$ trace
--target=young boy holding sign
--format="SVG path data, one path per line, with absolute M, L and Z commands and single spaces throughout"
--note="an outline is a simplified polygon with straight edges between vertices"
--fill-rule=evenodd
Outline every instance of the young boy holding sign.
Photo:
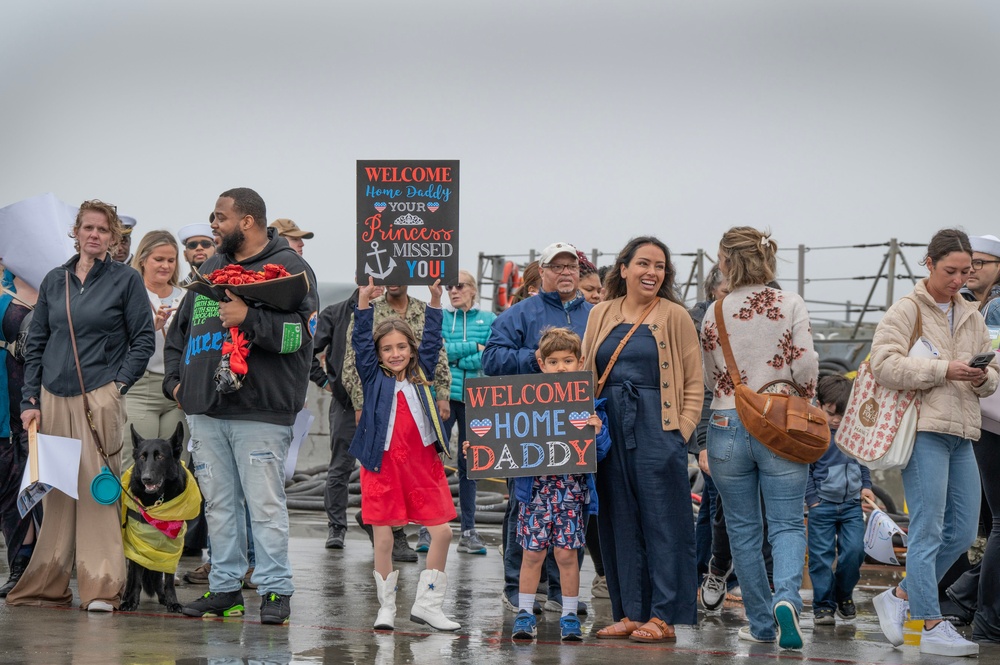
M 552 547 L 560 571 L 562 598 L 561 636 L 563 641 L 580 641 L 583 637 L 577 613 L 579 598 L 579 552 L 585 545 L 585 527 L 588 516 L 597 513 L 598 505 L 596 489 L 592 474 L 564 474 L 514 478 L 514 492 L 519 504 L 517 519 L 517 542 L 524 549 L 519 580 L 519 610 L 514 622 L 512 638 L 516 640 L 532 640 L 536 634 L 536 619 L 533 613 L 534 595 L 538 585 L 548 549 Z M 536 353 L 537 362 L 543 373 L 579 372 L 584 368 L 580 336 L 566 328 L 549 328 L 542 333 Z M 597 399 L 587 421 L 595 430 L 598 462 L 602 460 L 609 450 L 611 441 L 607 432 L 604 399 Z M 463 445 L 463 453 L 467 453 L 470 445 L 467 440 Z

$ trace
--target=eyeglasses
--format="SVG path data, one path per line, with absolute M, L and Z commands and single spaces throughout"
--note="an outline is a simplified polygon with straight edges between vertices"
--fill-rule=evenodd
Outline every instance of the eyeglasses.
M 579 263 L 569 264 L 556 264 L 551 263 L 543 265 L 543 267 L 557 274 L 573 273 L 579 271 Z
M 995 264 L 1000 263 L 1000 260 L 991 260 L 974 259 L 972 262 L 972 268 L 977 271 L 983 269 L 984 265 L 989 264 Z
M 186 249 L 193 250 L 198 248 L 202 248 L 206 249 L 214 246 L 214 242 L 211 240 L 192 240 L 185 243 Z
M 473 285 L 466 283 L 460 283 L 456 285 L 450 285 L 445 287 L 448 292 L 451 292 L 455 290 L 461 290 L 467 287 L 471 288 Z

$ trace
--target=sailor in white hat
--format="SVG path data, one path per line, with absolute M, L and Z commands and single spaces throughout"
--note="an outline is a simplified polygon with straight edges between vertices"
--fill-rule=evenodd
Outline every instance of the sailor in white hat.
M 191 283 L 195 275 L 205 261 L 214 255 L 216 250 L 211 227 L 208 223 L 194 223 L 181 228 L 178 233 L 178 237 L 183 248 L 184 259 L 191 265 L 191 271 L 181 283 L 182 286 Z
M 1000 295 L 1000 286 L 997 281 L 1000 277 L 1000 239 L 993 235 L 969 236 L 972 252 L 972 268 L 962 293 L 965 298 L 983 304 Z
M 123 228 L 123 237 L 113 256 L 113 260 L 121 263 L 130 264 L 132 260 L 131 243 L 132 233 L 138 221 L 133 217 L 118 215 Z

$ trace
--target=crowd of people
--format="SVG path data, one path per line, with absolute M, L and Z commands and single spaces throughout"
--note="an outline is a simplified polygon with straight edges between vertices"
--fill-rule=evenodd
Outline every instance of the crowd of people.
M 503 606 L 514 614 L 510 634 L 518 642 L 536 637 L 538 613 L 558 611 L 563 641 L 583 640 L 580 568 L 587 550 L 595 563 L 592 596 L 609 598 L 613 621 L 596 631 L 596 638 L 655 642 L 676 641 L 675 625 L 697 625 L 699 609 L 717 611 L 729 593 L 742 599 L 748 623 L 737 632 L 741 640 L 802 649 L 803 581 L 807 552 L 814 628 L 856 618 L 854 595 L 864 557 L 862 503 L 874 500 L 869 471 L 832 442 L 852 390 L 849 378 L 821 375 L 805 301 L 775 283 L 777 242 L 759 229 L 735 226 L 722 235 L 703 301 L 688 311 L 679 297 L 670 249 L 654 236 L 632 238 L 608 267 L 599 269 L 570 243 L 551 243 L 528 268 L 510 306 L 497 314 L 479 307 L 475 275 L 461 270 L 455 283 L 431 285 L 429 303 L 410 296 L 405 285 L 361 284 L 348 299 L 320 310 L 313 271 L 302 256 L 308 233 L 286 218 L 267 225 L 265 203 L 253 189 L 223 191 L 206 223 L 146 233 L 131 254 L 134 227 L 103 201 L 84 201 L 73 226 L 77 255 L 49 272 L 36 289 L 5 269 L 0 303 L 3 416 L 0 515 L 11 575 L 0 591 L 8 605 L 70 606 L 75 567 L 81 609 L 105 613 L 120 609 L 126 570 L 118 505 L 81 492 L 78 501 L 54 490 L 22 518 L 14 505 L 26 462 L 27 430 L 83 440 L 78 477 L 82 488 L 105 468 L 118 477 L 131 460 L 132 439 L 169 438 L 180 423 L 191 446 L 184 456 L 204 498 L 203 512 L 190 526 L 187 545 L 209 559 L 184 578 L 209 590 L 182 608 L 190 616 L 239 616 L 245 611 L 243 589 L 257 590 L 263 624 L 289 621 L 293 588 L 283 465 L 309 380 L 330 393 L 331 454 L 325 490 L 329 550 L 345 548 L 349 478 L 360 463 L 361 507 L 355 518 L 372 540 L 376 630 L 395 628 L 398 563 L 425 559 L 409 618 L 439 630 L 457 631 L 461 620 L 444 615 L 452 521 L 459 521 L 458 554 L 482 556 L 488 551 L 475 526 L 476 482 L 468 477 L 464 454 L 457 455 L 458 499 L 455 506 L 440 455 L 468 438 L 464 382 L 473 377 L 583 371 L 593 374 L 595 403 L 589 422 L 597 433 L 597 472 L 511 479 L 502 532 Z M 988 536 L 999 530 L 995 442 L 1000 424 L 982 417 L 980 401 L 997 390 L 997 366 L 970 367 L 969 358 L 990 349 L 1000 317 L 1000 239 L 946 228 L 931 238 L 924 262 L 929 275 L 885 314 L 872 339 L 871 372 L 888 389 L 919 390 L 922 403 L 912 455 L 901 471 L 910 515 L 906 579 L 872 601 L 886 640 L 901 646 L 906 616 L 923 621 L 921 652 L 960 656 L 978 653 L 978 641 L 1000 640 L 999 541 L 989 537 L 982 563 L 949 577 L 982 528 Z M 829 415 L 830 448 L 813 464 L 789 460 L 755 438 L 735 407 L 738 383 L 813 399 Z M 182 287 L 233 264 L 255 272 L 276 264 L 310 282 L 295 306 L 280 308 L 246 301 L 228 289 L 220 301 Z M 694 455 L 705 479 L 698 520 L 692 520 L 688 462 Z M 934 357 L 909 353 L 915 327 Z M 415 551 L 402 528 L 420 524 Z M 954 623 L 972 623 L 972 641 L 957 632 Z M 249 363 L 253 371 L 235 372 L 234 358 Z M 535 599 L 542 579 L 548 584 L 544 602 Z

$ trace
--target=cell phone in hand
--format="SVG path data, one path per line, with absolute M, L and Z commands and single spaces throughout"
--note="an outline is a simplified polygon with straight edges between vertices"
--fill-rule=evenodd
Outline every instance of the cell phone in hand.
M 968 364 L 972 367 L 981 369 L 987 367 L 992 361 L 997 354 L 993 351 L 978 354 L 971 359 Z

